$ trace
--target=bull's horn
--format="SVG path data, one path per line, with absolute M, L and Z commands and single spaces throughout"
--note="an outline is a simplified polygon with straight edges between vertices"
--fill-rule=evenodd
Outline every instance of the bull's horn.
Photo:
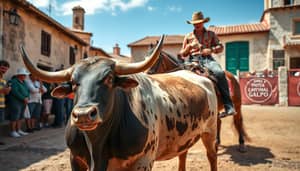
M 145 60 L 140 62 L 132 63 L 119 63 L 117 62 L 115 66 L 115 70 L 116 74 L 120 75 L 124 75 L 137 73 L 142 72 L 153 66 L 159 57 L 160 51 L 161 51 L 164 37 L 164 35 L 162 35 L 159 42 L 150 56 L 145 58 Z
M 37 77 L 43 81 L 48 82 L 54 82 L 58 83 L 68 81 L 70 80 L 72 71 L 73 69 L 72 67 L 67 69 L 55 72 L 50 72 L 42 70 L 34 66 L 32 62 L 30 60 L 22 44 L 20 47 L 20 48 L 23 60 L 25 65 L 30 72 Z

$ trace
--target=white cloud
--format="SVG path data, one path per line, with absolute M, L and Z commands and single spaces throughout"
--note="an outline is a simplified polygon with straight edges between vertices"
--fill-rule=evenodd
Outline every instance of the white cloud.
M 147 9 L 149 11 L 154 11 L 156 9 L 154 7 L 150 6 L 148 6 Z
M 174 12 L 181 12 L 182 10 L 182 8 L 181 7 L 173 6 L 169 6 L 168 9 L 169 11 Z
M 49 5 L 49 1 L 51 0 L 27 0 L 35 6 L 39 8 L 42 7 L 48 7 Z
M 62 4 L 60 10 L 60 12 L 61 10 L 63 15 L 68 15 L 72 14 L 72 8 L 79 5 L 84 8 L 87 15 L 92 14 L 93 14 L 97 11 L 95 10 L 108 10 L 108 0 L 73 0 Z
M 118 16 L 117 15 L 114 11 L 110 13 L 112 14 L 110 15 L 114 16 Z
M 119 8 L 123 11 L 126 11 L 133 8 L 144 6 L 148 1 L 149 0 L 129 0 L 128 2 L 124 2 L 124 0 L 110 0 L 110 7 L 111 5 L 112 9 Z
M 113 14 L 111 15 L 116 15 L 116 10 L 119 9 L 122 11 L 126 11 L 133 8 L 136 8 L 144 6 L 148 1 L 149 0 L 72 0 L 62 4 L 60 10 L 61 11 L 63 15 L 68 15 L 72 14 L 72 8 L 79 5 L 85 9 L 87 15 L 90 15 L 96 13 L 96 12 L 109 11 Z
M 28 0 L 28 2 L 32 3 L 35 7 L 43 9 L 46 9 L 46 11 L 50 12 L 50 10 L 53 11 L 59 11 L 58 5 L 57 4 L 57 0 Z

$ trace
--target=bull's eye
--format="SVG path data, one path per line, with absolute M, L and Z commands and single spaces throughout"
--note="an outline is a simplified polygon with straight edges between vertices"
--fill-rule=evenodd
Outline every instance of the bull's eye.
M 107 81 L 110 85 L 111 84 L 113 79 L 112 76 L 108 76 Z
M 108 75 L 105 79 L 104 82 L 105 84 L 110 85 L 113 83 L 113 76 L 112 75 Z
M 80 84 L 78 83 L 77 84 L 73 84 L 72 87 L 72 91 L 76 91 L 79 85 L 80 87 Z

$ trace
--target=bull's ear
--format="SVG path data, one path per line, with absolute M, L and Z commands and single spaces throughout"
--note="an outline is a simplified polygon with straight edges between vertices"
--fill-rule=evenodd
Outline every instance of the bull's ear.
M 120 87 L 125 88 L 123 89 L 128 89 L 133 88 L 137 86 L 138 86 L 139 83 L 134 79 L 129 77 L 116 77 L 115 80 L 114 85 Z
M 52 96 L 58 98 L 64 98 L 71 93 L 72 93 L 72 89 L 71 84 L 63 84 L 61 85 L 60 85 L 53 89 L 51 93 Z

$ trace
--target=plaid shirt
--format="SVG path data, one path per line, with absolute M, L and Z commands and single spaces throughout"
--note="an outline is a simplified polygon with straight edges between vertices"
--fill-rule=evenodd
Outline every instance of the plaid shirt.
M 183 48 L 182 46 L 183 50 L 188 44 L 197 43 L 202 45 L 202 48 L 192 48 L 189 55 L 197 55 L 201 54 L 202 49 L 206 48 L 210 48 L 210 49 L 215 47 L 219 45 L 222 46 L 222 45 L 215 33 L 211 31 L 207 30 L 204 27 L 204 31 L 202 35 L 197 37 L 195 33 L 194 34 L 195 30 L 192 32 L 187 34 L 184 39 L 183 44 Z

